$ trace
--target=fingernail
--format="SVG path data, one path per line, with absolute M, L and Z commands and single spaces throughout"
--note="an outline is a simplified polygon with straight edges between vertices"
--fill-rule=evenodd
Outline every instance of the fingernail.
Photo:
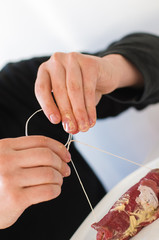
M 69 133 L 70 132 L 71 132 L 75 130 L 75 126 L 72 121 L 66 120 L 65 121 L 64 120 L 62 124 L 64 129 L 64 130 Z
M 57 115 L 53 114 L 51 114 L 50 117 L 50 121 L 54 124 L 58 123 L 59 121 L 59 117 Z
M 90 128 L 91 127 L 93 127 L 95 123 L 92 119 L 89 119 Z
M 79 126 L 79 130 L 82 131 L 87 131 L 89 128 L 89 126 L 87 122 L 81 122 Z
M 71 170 L 69 166 L 67 165 L 65 173 L 65 177 L 70 176 L 71 172 Z
M 67 151 L 67 155 L 66 158 L 70 161 L 71 160 L 71 156 L 70 152 Z

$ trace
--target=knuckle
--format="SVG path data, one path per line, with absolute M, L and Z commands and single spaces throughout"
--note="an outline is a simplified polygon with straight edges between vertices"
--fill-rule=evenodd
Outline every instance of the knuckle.
M 59 196 L 61 192 L 61 186 L 57 185 L 51 185 L 49 186 L 48 187 L 48 192 L 47 193 L 50 199 L 51 199 L 55 198 Z
M 35 93 L 36 95 L 40 95 L 44 90 L 45 88 L 45 84 L 41 82 L 36 81 L 35 86 Z
M 62 161 L 59 157 L 58 160 L 56 164 L 57 164 L 57 167 L 58 171 L 61 171 L 62 167 Z
M 53 191 L 53 196 L 54 198 L 59 196 L 61 193 L 61 187 L 59 185 L 55 185 Z
M 56 167 L 57 171 L 61 172 L 63 162 L 59 156 L 56 156 L 55 161 L 56 159 Z
M 43 62 L 40 66 L 39 65 L 38 72 L 45 71 L 47 67 L 47 62 Z
M 85 119 L 86 117 L 86 111 L 82 108 L 77 108 L 76 111 L 76 116 L 80 119 Z
M 55 181 L 58 185 L 62 186 L 63 182 L 63 178 L 61 174 L 57 174 L 59 175 L 56 175 L 55 179 L 57 180 Z
M 58 145 L 58 150 L 62 152 L 63 153 L 67 152 L 65 145 L 60 142 L 56 142 L 58 143 L 57 147 Z
M 60 186 L 64 185 L 63 184 L 63 177 L 61 175 L 60 182 Z
M 53 168 L 52 170 L 49 166 L 47 169 L 46 167 L 45 176 L 49 183 L 50 181 L 50 183 L 53 182 L 54 182 L 55 178 Z
M 68 108 L 64 109 L 61 109 L 61 113 L 63 117 L 63 119 L 71 120 L 72 116 L 72 114 L 71 109 L 66 109 Z
M 60 84 L 61 83 L 57 81 L 54 85 L 54 90 L 55 96 L 61 96 L 65 95 L 66 91 L 66 89 Z
M 39 141 L 42 146 L 48 146 L 49 142 L 49 138 L 44 136 L 39 136 Z
M 95 119 L 96 119 L 96 110 L 95 106 L 89 105 L 87 105 L 87 110 L 89 114 L 89 116 L 90 114 L 92 118 Z
M 68 52 L 68 57 L 70 61 L 75 60 L 78 56 L 79 54 L 76 52 L 70 52 L 69 54 Z
M 48 163 L 46 164 L 51 164 L 53 160 L 54 154 L 51 149 L 48 148 L 44 146 L 45 147 L 42 147 L 36 151 L 36 157 L 37 157 L 46 162 Z
M 55 61 L 56 62 L 60 61 L 61 57 L 62 57 L 62 53 L 60 52 L 55 52 L 50 58 L 50 60 L 54 62 Z
M 43 62 L 45 63 L 42 63 L 39 67 L 36 80 L 35 83 L 35 88 L 34 86 L 35 94 L 40 94 L 47 86 L 45 83 L 45 81 L 41 81 L 41 78 L 40 77 L 42 73 L 47 72 L 47 62 Z
M 61 187 L 63 183 L 63 178 L 61 174 L 57 171 L 51 168 L 48 168 L 46 172 L 47 179 L 50 183 L 59 184 Z
M 79 107 L 76 111 L 76 119 L 78 123 L 78 126 L 80 130 L 88 129 L 89 127 L 88 115 L 87 112 L 80 108 Z
M 43 151 L 44 153 L 44 157 L 48 160 L 52 161 L 53 157 L 53 153 L 49 148 L 45 148 Z
M 99 62 L 99 58 L 98 61 L 96 57 L 94 57 L 90 56 L 92 57 L 85 56 L 87 57 L 83 58 L 82 64 L 84 71 L 88 73 L 89 75 L 94 76 L 98 76 L 99 70 L 99 64 L 100 66 Z

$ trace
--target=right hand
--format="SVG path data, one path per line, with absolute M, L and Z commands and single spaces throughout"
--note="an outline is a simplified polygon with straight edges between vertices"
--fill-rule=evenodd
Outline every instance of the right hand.
M 70 155 L 64 145 L 59 142 L 49 138 L 40 136 L 31 136 L 27 137 L 23 137 L 11 139 L 12 138 L 0 140 L 0 229 L 8 227 L 15 223 L 16 221 L 26 208 L 33 204 L 34 204 L 50 200 L 56 198 L 60 194 L 63 181 L 63 177 L 70 176 L 70 169 L 67 163 L 70 161 Z

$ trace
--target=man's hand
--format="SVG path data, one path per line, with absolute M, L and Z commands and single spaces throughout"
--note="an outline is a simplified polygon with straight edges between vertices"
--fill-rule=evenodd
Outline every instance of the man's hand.
M 71 53 L 56 53 L 52 55 L 50 59 L 42 64 L 39 68 L 35 85 L 35 94 L 45 114 L 51 122 L 55 124 L 61 121 L 66 132 L 74 134 L 80 131 L 87 131 L 89 128 L 94 126 L 96 121 L 96 107 L 103 94 L 107 94 L 120 87 L 134 86 L 140 82 L 141 75 L 135 67 L 130 62 L 120 55 L 116 54 L 109 55 L 102 58 L 73 52 Z M 53 100 L 51 92 L 53 92 L 55 100 Z
M 52 139 L 40 136 L 31 136 L 27 137 L 23 137 L 12 139 L 6 139 L 0 140 L 0 229 L 2 229 L 10 226 L 16 221 L 26 208 L 33 204 L 34 204 L 50 200 L 57 197 L 61 191 L 61 186 L 63 182 L 63 177 L 70 176 L 70 169 L 67 164 L 70 160 L 70 155 L 64 145 Z

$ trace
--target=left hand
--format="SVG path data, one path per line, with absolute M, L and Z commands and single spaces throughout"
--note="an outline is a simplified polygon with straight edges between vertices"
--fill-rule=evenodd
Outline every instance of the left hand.
M 49 60 L 41 65 L 39 69 L 35 86 L 35 90 L 36 96 L 44 112 L 48 118 L 52 123 L 58 123 L 62 121 L 65 131 L 72 133 L 76 133 L 80 131 L 87 131 L 91 127 L 95 125 L 96 119 L 96 106 L 100 99 L 103 93 L 108 93 L 112 91 L 116 88 L 116 84 L 112 80 L 110 83 L 110 75 L 111 77 L 109 62 L 107 68 L 104 68 L 104 62 L 102 58 L 97 57 L 73 52 L 74 53 L 57 53 L 53 54 Z M 56 102 L 56 105 L 53 99 L 51 93 L 53 91 Z M 103 72 L 106 77 L 104 80 L 103 76 Z
M 141 74 L 135 66 L 125 58 L 118 54 L 111 54 L 103 57 L 99 57 L 72 52 L 73 53 L 56 53 L 52 55 L 50 59 L 42 64 L 39 68 L 35 86 L 35 94 L 45 114 L 52 123 L 58 123 L 61 121 L 66 132 L 74 134 L 80 131 L 84 132 L 95 125 L 96 119 L 96 106 L 100 100 L 103 94 L 107 94 L 118 88 L 131 86 L 135 87 L 139 87 L 143 86 L 143 79 Z M 53 100 L 51 92 L 53 91 L 56 102 Z

